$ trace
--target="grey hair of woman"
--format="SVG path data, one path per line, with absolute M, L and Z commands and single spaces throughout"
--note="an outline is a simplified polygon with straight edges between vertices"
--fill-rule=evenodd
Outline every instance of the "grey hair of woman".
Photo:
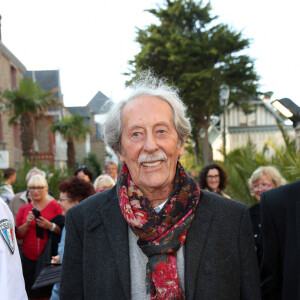
M 30 169 L 26 175 L 26 180 L 27 182 L 30 178 L 32 173 L 37 174 L 39 174 L 46 178 L 46 173 L 42 170 L 41 170 L 36 167 L 32 167 L 34 168 Z
M 28 187 L 35 186 L 43 186 L 47 188 L 48 188 L 48 184 L 46 179 L 43 175 L 37 174 L 38 175 L 34 175 L 31 177 L 30 178 L 28 182 Z
M 280 173 L 275 167 L 271 166 L 260 166 L 255 170 L 248 181 L 248 183 L 250 187 L 251 188 L 253 184 L 257 181 L 264 175 L 265 175 L 274 183 L 275 187 L 286 184 L 286 180 L 284 179 Z
M 121 152 L 122 121 L 122 110 L 126 103 L 127 103 L 131 100 L 144 96 L 154 96 L 166 101 L 171 107 L 173 111 L 173 120 L 179 139 L 178 147 L 184 142 L 184 138 L 190 134 L 191 130 L 191 125 L 189 119 L 186 115 L 186 108 L 179 96 L 178 90 L 176 87 L 167 85 L 165 79 L 156 77 L 149 71 L 139 73 L 136 81 L 130 86 L 131 92 L 128 98 L 112 106 L 108 114 L 103 127 L 103 133 L 106 143 L 116 152 Z

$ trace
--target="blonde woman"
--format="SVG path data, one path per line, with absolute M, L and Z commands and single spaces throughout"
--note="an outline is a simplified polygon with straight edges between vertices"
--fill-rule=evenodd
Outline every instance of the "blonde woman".
M 47 197 L 48 191 L 48 185 L 46 179 L 40 175 L 33 175 L 30 179 L 27 186 L 29 193 L 30 202 L 22 206 L 19 210 L 16 218 L 17 230 L 17 237 L 23 240 L 22 247 L 22 259 L 23 273 L 25 282 L 25 286 L 28 298 L 43 298 L 49 296 L 44 294 L 47 291 L 36 289 L 38 290 L 32 290 L 31 288 L 34 282 L 35 278 L 37 262 L 38 258 L 42 253 L 48 239 L 48 230 L 59 235 L 61 232 L 61 228 L 49 220 L 53 219 L 56 216 L 62 214 L 62 209 L 56 200 L 51 200 Z
M 96 191 L 96 192 L 100 192 L 111 188 L 114 187 L 115 183 L 111 176 L 107 175 L 101 175 L 97 177 L 94 183 L 94 187 Z
M 263 251 L 262 247 L 261 224 L 260 203 L 260 199 L 261 193 L 286 183 L 286 180 L 282 177 L 280 173 L 275 167 L 269 166 L 261 166 L 255 170 L 249 180 L 249 184 L 251 191 L 252 195 L 254 195 L 258 202 L 258 203 L 251 207 L 250 207 L 249 211 L 252 224 L 257 254 L 258 261 L 259 267 L 262 259 L 262 251 Z

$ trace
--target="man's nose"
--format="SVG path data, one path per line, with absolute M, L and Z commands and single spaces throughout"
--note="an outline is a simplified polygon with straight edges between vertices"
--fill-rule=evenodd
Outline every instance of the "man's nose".
M 158 146 L 157 146 L 155 137 L 151 134 L 148 134 L 146 137 L 144 146 L 144 150 L 148 152 L 153 152 L 157 150 L 158 148 Z

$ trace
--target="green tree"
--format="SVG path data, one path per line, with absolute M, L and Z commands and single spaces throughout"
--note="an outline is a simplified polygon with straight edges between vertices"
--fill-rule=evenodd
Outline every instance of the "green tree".
M 248 180 L 251 176 L 254 171 L 261 165 L 268 165 L 268 162 L 262 163 L 258 162 L 257 157 L 257 152 L 254 144 L 249 139 L 247 145 L 247 146 L 236 149 L 229 153 L 227 157 L 227 164 L 228 165 L 224 166 L 228 175 L 228 186 L 225 191 L 234 199 L 242 202 L 250 206 L 256 202 L 255 198 L 251 194 L 250 188 L 248 184 Z M 263 153 L 259 153 L 258 155 L 263 155 Z
M 181 0 L 165 0 L 163 5 L 156 8 L 147 10 L 159 19 L 159 24 L 152 24 L 144 29 L 138 29 L 136 40 L 140 45 L 141 50 L 129 63 L 132 67 L 127 75 L 131 75 L 131 79 L 128 83 L 135 80 L 138 72 L 150 67 L 157 75 L 166 77 L 169 82 L 174 84 L 181 89 L 183 100 L 186 104 L 193 127 L 192 137 L 195 141 L 197 158 L 199 158 L 199 147 L 198 136 L 201 128 L 205 129 L 204 146 L 204 162 L 212 161 L 212 152 L 209 144 L 207 131 L 210 123 L 210 119 L 213 114 L 218 115 L 221 111 L 219 100 L 219 86 L 224 83 L 230 86 L 231 90 L 229 102 L 246 103 L 249 99 L 257 96 L 257 83 L 258 77 L 254 69 L 254 61 L 246 55 L 242 55 L 241 51 L 249 47 L 249 40 L 242 37 L 242 33 L 233 30 L 224 24 L 216 24 L 217 17 L 212 17 L 210 4 L 203 5 L 203 1 Z
M 90 152 L 84 159 L 83 162 L 83 164 L 87 166 L 92 172 L 94 176 L 94 179 L 100 175 L 101 175 L 102 171 L 101 164 L 97 157 L 95 153 Z
M 20 138 L 22 146 L 23 156 L 29 160 L 34 160 L 35 158 L 34 154 L 35 124 L 35 118 L 41 115 L 47 111 L 52 107 L 56 107 L 60 104 L 57 99 L 53 97 L 53 91 L 44 91 L 37 82 L 33 82 L 30 78 L 20 80 L 18 89 L 10 90 L 5 90 L 2 94 L 0 100 L 2 109 L 6 111 L 10 114 L 9 124 L 12 124 L 20 120 Z
M 85 141 L 87 134 L 91 133 L 91 128 L 84 124 L 84 118 L 78 115 L 74 115 L 70 117 L 66 117 L 61 120 L 55 120 L 52 124 L 50 128 L 52 132 L 59 132 L 67 142 L 67 167 L 74 170 L 76 166 L 75 151 L 75 141 Z

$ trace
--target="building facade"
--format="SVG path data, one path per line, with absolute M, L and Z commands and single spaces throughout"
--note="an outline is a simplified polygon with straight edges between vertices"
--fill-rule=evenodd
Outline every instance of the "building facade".
M 101 125 L 97 120 L 96 122 L 97 117 L 105 115 L 109 107 L 107 104 L 111 100 L 101 92 L 99 90 L 96 94 L 86 106 L 74 107 L 66 107 L 71 115 L 78 115 L 84 118 L 84 123 L 89 126 L 92 130 L 91 134 L 88 134 L 84 142 L 75 142 L 76 161 L 77 165 L 81 165 L 90 152 L 95 154 L 98 160 L 100 161 L 102 168 L 104 167 L 106 154 L 106 147 L 103 138 L 101 134 Z
M 279 148 L 284 145 L 284 141 L 280 129 L 278 128 L 277 121 L 283 126 L 285 130 L 292 138 L 296 135 L 292 125 L 286 125 L 284 119 L 278 115 L 270 103 L 270 98 L 266 98 L 263 100 L 254 100 L 250 102 L 250 107 L 252 111 L 250 114 L 245 114 L 241 107 L 232 104 L 228 106 L 227 112 L 225 114 L 225 123 L 226 153 L 229 153 L 235 149 L 246 146 L 249 140 L 255 145 L 258 152 L 262 151 L 267 141 L 269 141 L 274 144 Z M 209 138 L 213 153 L 214 160 L 224 160 L 222 153 L 223 145 L 224 116 L 223 114 L 213 122 L 209 129 Z M 268 156 L 272 156 L 275 151 L 270 147 L 268 147 L 265 154 Z
M 5 110 L 5 105 L 0 111 L 0 170 L 9 167 L 16 167 L 22 164 L 23 159 L 22 154 L 20 138 L 20 128 L 18 123 L 10 125 L 8 123 L 10 117 L 9 112 Z M 18 83 L 23 77 L 23 75 L 26 69 L 24 65 L 20 61 L 0 40 L 0 91 L 2 92 L 5 90 L 12 90 L 18 87 Z
M 66 151 L 67 147 L 66 142 L 62 138 L 59 133 L 53 133 L 50 131 L 50 127 L 54 119 L 58 119 L 61 120 L 63 115 L 63 97 L 61 89 L 59 70 L 42 70 L 38 71 L 32 70 L 24 73 L 24 78 L 30 78 L 34 82 L 38 83 L 44 91 L 51 91 L 53 95 L 59 102 L 61 106 L 57 108 L 50 109 L 44 114 L 35 119 L 35 151 L 38 162 L 46 165 L 49 164 L 54 164 L 58 168 L 66 167 L 67 157 Z

